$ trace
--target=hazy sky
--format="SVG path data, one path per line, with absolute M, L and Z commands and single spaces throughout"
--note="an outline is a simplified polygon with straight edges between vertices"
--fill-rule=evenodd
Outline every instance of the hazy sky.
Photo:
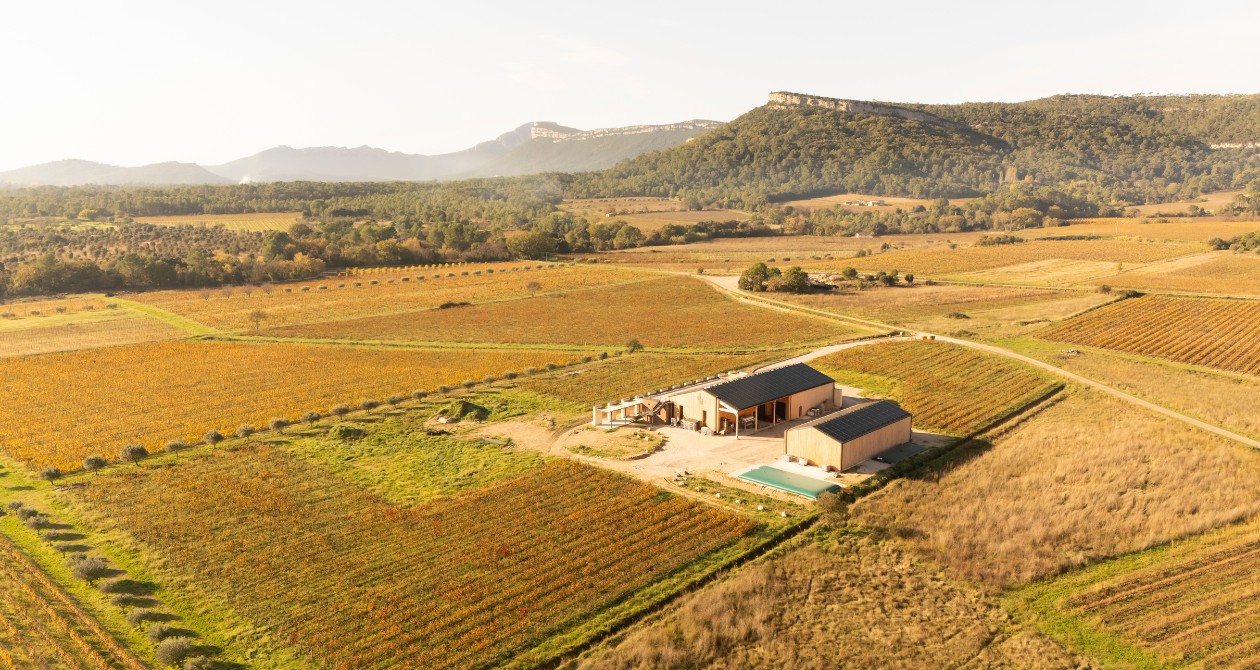
M 728 120 L 761 103 L 770 90 L 792 90 L 836 97 L 898 101 L 1024 100 L 1059 93 L 1260 92 L 1260 54 L 1255 47 L 1260 1 L 943 2 L 936 0 L 844 2 L 641 2 L 545 2 L 216 1 L 192 2 L 91 1 L 0 3 L 0 170 L 70 157 L 129 165 L 171 160 L 217 164 L 274 146 L 375 146 L 418 154 L 459 150 L 533 120 L 549 120 L 584 129 L 700 118 Z

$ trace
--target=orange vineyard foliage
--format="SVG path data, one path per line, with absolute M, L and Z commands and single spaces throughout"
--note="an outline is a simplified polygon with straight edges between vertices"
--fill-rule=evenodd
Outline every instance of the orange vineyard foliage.
M 102 482 L 93 481 L 81 494 L 83 502 L 164 558 L 169 569 L 226 598 L 239 613 L 332 668 L 410 667 L 459 668 L 498 666 L 543 636 L 565 628 L 706 553 L 751 532 L 754 522 L 664 492 L 634 479 L 560 459 L 472 492 L 410 508 L 399 507 L 278 449 L 255 444 L 230 452 L 220 450 L 166 469 L 128 468 Z
M 227 434 L 246 423 L 262 429 L 273 416 L 294 420 L 307 411 L 322 412 L 342 403 L 355 407 L 363 399 L 385 400 L 386 396 L 447 385 L 566 360 L 562 352 L 441 350 L 435 351 L 384 350 L 344 347 L 180 341 L 51 354 L 21 358 L 0 359 L 0 428 L 0 451 L 33 467 L 55 465 L 64 469 L 78 469 L 84 457 L 95 454 L 114 459 L 123 445 L 136 442 L 153 451 L 172 438 L 196 441 L 213 428 Z
M 640 353 L 609 360 L 600 364 L 522 380 L 519 384 L 524 388 L 584 405 L 613 401 L 623 396 L 651 393 L 668 386 L 727 371 L 739 369 L 774 358 L 774 354 L 697 354 L 693 355 L 647 354 Z
M 66 668 L 74 670 L 109 670 L 119 668 L 130 670 L 143 670 L 147 667 L 120 644 L 37 566 L 16 548 L 8 538 L 0 533 L 0 668 Z
M 1260 374 L 1260 302 L 1222 299 L 1197 299 L 1145 296 L 1120 301 L 1047 328 L 1038 335 L 1045 339 L 1099 347 L 1246 374 Z
M 817 360 L 811 364 L 824 371 L 835 372 L 838 379 L 844 381 L 843 369 L 894 379 L 900 404 L 914 415 L 915 426 L 958 435 L 971 434 L 1049 392 L 1055 384 L 1028 367 L 963 347 L 943 343 L 916 341 L 868 345 L 844 350 Z
M 668 277 L 619 285 L 516 300 L 507 300 L 443 310 L 431 310 L 268 330 L 264 334 L 313 338 L 514 343 L 547 343 L 621 346 L 633 337 L 645 346 L 704 349 L 780 345 L 845 335 L 854 331 L 815 319 L 780 313 L 768 319 L 766 310 L 734 302 L 698 279 Z

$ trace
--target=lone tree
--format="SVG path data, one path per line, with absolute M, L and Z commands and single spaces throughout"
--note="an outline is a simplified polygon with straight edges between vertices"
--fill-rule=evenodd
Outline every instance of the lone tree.
M 536 293 L 542 289 L 540 282 L 536 281 L 531 281 L 526 285 L 526 289 L 531 297 L 534 297 Z
M 122 460 L 138 465 L 139 461 L 147 457 L 149 454 L 143 446 L 135 444 L 131 444 L 123 447 L 120 454 Z
M 347 405 L 343 404 L 338 405 L 333 407 L 330 411 L 332 414 L 338 417 L 342 417 L 349 413 L 350 409 Z
M 258 309 L 253 309 L 248 315 L 248 319 L 253 323 L 255 331 L 256 330 L 260 329 L 261 323 L 270 317 L 265 311 Z
M 160 665 L 172 667 L 179 666 L 193 653 L 193 647 L 191 641 L 186 637 L 179 636 L 166 638 L 157 645 L 154 654 L 155 659 Z
M 301 420 L 312 426 L 322 417 L 318 412 L 308 411 L 301 416 Z
M 216 430 L 212 430 L 204 435 L 203 439 L 206 444 L 210 446 L 213 446 L 220 442 L 224 439 L 224 436 Z
M 283 429 L 289 425 L 289 421 L 282 418 L 272 418 L 268 424 L 270 429 L 283 433 Z
M 84 459 L 83 466 L 86 471 L 96 472 L 104 468 L 107 464 L 106 459 L 98 455 L 94 455 Z
M 644 347 L 637 339 L 633 338 L 627 342 L 626 346 L 626 350 L 629 354 L 640 350 Z
M 41 470 L 40 475 L 41 479 L 52 483 L 63 475 L 63 472 L 57 467 L 51 466 Z
M 255 428 L 253 425 L 245 424 L 238 427 L 235 432 L 236 436 L 241 438 L 248 437 L 255 432 Z

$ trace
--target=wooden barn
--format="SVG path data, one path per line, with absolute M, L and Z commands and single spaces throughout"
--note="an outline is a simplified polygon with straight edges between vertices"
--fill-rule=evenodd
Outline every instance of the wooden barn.
M 891 448 L 909 442 L 912 434 L 912 415 L 892 401 L 876 401 L 847 408 L 839 412 L 788 430 L 785 434 L 785 453 L 804 460 L 811 465 L 843 471 L 862 463 Z
M 702 429 L 725 435 L 755 432 L 765 427 L 811 415 L 840 405 L 834 380 L 825 374 L 803 363 L 776 368 L 669 396 L 669 420 L 689 428 Z

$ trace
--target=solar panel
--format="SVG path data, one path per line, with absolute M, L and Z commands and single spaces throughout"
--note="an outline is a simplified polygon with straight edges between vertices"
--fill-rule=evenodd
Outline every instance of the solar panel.
M 741 410 L 820 386 L 834 384 L 834 380 L 827 375 L 803 363 L 799 363 L 758 373 L 739 379 L 721 383 L 708 387 L 706 391 L 737 410 Z
M 908 412 L 896 404 L 886 400 L 864 404 L 846 409 L 835 415 L 811 426 L 826 435 L 840 442 L 845 442 L 863 436 L 911 416 Z

